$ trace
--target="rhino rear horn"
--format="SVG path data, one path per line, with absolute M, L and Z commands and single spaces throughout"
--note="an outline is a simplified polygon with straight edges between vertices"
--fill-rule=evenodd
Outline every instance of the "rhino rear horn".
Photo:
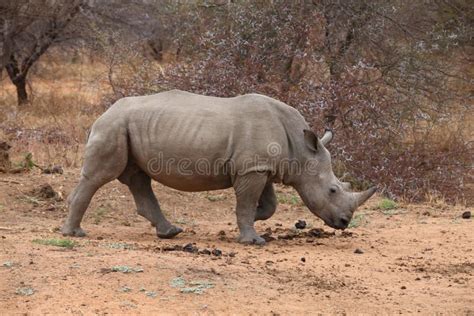
M 333 139 L 334 133 L 332 130 L 326 128 L 325 133 L 321 139 L 321 143 L 325 146 Z
M 346 191 L 349 191 L 350 190 L 352 186 L 350 182 L 341 182 L 341 184 L 342 188 Z

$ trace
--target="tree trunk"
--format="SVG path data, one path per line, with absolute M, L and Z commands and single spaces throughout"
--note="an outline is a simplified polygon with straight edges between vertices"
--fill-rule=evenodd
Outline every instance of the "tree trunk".
M 27 105 L 28 101 L 28 96 L 26 88 L 26 80 L 28 69 L 21 71 L 18 63 L 13 53 L 10 57 L 10 61 L 5 67 L 11 81 L 15 86 L 17 91 L 17 101 L 19 106 Z
M 16 80 L 15 79 L 14 85 L 16 86 L 17 94 L 17 98 L 18 104 L 19 106 L 26 105 L 28 102 L 28 96 L 26 88 L 26 78 L 22 76 Z

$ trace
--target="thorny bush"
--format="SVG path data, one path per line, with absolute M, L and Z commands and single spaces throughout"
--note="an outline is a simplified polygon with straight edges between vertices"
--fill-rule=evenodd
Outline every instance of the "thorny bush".
M 408 3 L 349 1 L 342 3 L 332 1 L 265 1 L 259 2 L 237 1 L 213 6 L 181 5 L 160 13 L 160 19 L 165 27 L 158 35 L 160 41 L 167 42 L 175 49 L 175 60 L 162 62 L 138 58 L 134 48 L 123 48 L 120 62 L 114 61 L 111 79 L 115 93 L 107 99 L 108 103 L 122 96 L 146 94 L 175 88 L 214 96 L 231 96 L 252 92 L 261 93 L 278 99 L 298 109 L 318 133 L 325 127 L 333 128 L 337 136 L 330 149 L 334 157 L 334 167 L 337 174 L 359 187 L 377 184 L 382 192 L 392 198 L 401 197 L 416 202 L 436 194 L 452 202 L 473 202 L 472 131 L 467 124 L 472 117 L 472 99 L 468 98 L 470 77 L 464 66 L 467 59 L 466 46 L 473 34 L 466 17 L 446 4 L 433 1 L 428 11 L 425 3 Z M 461 6 L 465 3 L 459 0 L 455 5 Z

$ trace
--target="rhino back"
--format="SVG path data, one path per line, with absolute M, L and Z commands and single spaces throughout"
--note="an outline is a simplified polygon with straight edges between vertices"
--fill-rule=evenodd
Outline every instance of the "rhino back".
M 130 150 L 134 159 L 141 168 L 150 171 L 150 161 L 159 162 L 161 170 L 167 166 L 166 174 L 152 175 L 155 179 L 178 189 L 195 190 L 198 186 L 204 189 L 212 189 L 207 184 L 211 182 L 218 188 L 230 186 L 236 171 L 242 172 L 256 167 L 252 161 L 257 158 L 263 161 L 269 154 L 269 144 L 277 144 L 281 158 L 291 156 L 289 140 L 296 124 L 301 126 L 301 131 L 307 124 L 297 111 L 281 102 L 261 95 L 245 95 L 232 98 L 221 98 L 198 95 L 186 92 L 174 90 L 149 96 L 127 98 L 119 102 L 110 109 L 112 116 L 120 120 L 125 120 L 130 144 Z M 210 169 L 196 175 L 197 161 L 204 167 L 207 163 Z M 192 183 L 191 187 L 181 188 L 186 181 Z M 259 168 L 272 168 L 259 162 Z M 231 168 L 222 162 L 232 162 Z

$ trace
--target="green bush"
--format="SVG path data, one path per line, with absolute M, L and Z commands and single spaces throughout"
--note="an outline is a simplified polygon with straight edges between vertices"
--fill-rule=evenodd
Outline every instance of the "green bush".
M 385 211 L 394 209 L 398 207 L 398 204 L 394 201 L 390 199 L 384 198 L 378 205 L 378 209 L 384 210 Z

